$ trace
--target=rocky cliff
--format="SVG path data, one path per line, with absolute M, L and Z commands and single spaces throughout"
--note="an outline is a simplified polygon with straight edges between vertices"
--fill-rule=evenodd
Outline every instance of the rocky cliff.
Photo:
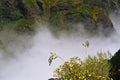
M 29 31 L 31 27 L 30 26 L 35 22 L 36 18 L 39 18 L 49 22 L 52 25 L 57 29 L 63 30 L 61 29 L 72 29 L 71 24 L 80 22 L 83 23 L 85 29 L 90 32 L 96 32 L 100 30 L 103 32 L 108 33 L 114 30 L 113 25 L 110 19 L 109 14 L 112 11 L 118 11 L 118 10 L 120 6 L 120 1 L 118 0 L 1 0 L 0 3 L 0 27 L 2 30 L 3 26 L 10 25 L 15 27 L 12 27 L 12 28 L 23 31 Z M 60 26 L 58 25 L 61 24 Z

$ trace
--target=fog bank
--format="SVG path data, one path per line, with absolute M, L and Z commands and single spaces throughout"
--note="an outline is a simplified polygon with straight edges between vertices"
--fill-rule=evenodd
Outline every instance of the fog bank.
M 120 48 L 120 27 L 119 29 L 120 23 L 119 24 L 120 18 L 120 16 L 118 16 L 112 15 L 111 18 L 114 26 L 116 30 L 111 36 L 107 37 L 101 35 L 97 36 L 89 36 L 86 34 L 85 33 L 83 29 L 77 29 L 77 31 L 68 32 L 62 31 L 59 37 L 55 37 L 47 28 L 48 25 L 38 25 L 38 27 L 45 27 L 43 28 L 37 29 L 37 31 L 35 35 L 24 34 L 24 35 L 17 34 L 14 32 L 5 31 L 1 32 L 0 37 L 1 42 L 0 59 L 0 80 L 47 80 L 47 79 L 52 77 L 53 74 L 52 73 L 55 67 L 56 67 L 63 63 L 63 61 L 58 59 L 54 61 L 53 62 L 51 66 L 48 65 L 48 59 L 50 55 L 50 52 L 54 52 L 59 56 L 63 58 L 64 60 L 68 60 L 69 58 L 74 56 L 78 56 L 82 59 L 84 59 L 88 54 L 91 55 L 95 55 L 97 51 L 101 51 L 105 52 L 109 51 L 113 54 L 112 55 Z M 90 44 L 91 45 L 87 48 L 83 47 L 82 44 L 87 40 L 89 40 Z M 81 24 L 77 24 L 78 28 L 82 26 Z

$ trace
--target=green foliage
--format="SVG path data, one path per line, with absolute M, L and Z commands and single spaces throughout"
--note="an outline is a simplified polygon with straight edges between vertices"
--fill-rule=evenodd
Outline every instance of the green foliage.
M 74 4 L 74 5 L 78 3 L 80 0 L 38 0 L 41 1 L 43 3 L 43 7 L 46 8 L 50 8 L 54 6 L 56 6 L 60 3 L 64 4 L 70 4 L 70 5 Z M 67 5 L 63 5 L 65 6 Z
M 35 0 L 24 0 L 24 5 L 28 12 L 25 17 L 29 17 L 28 18 L 32 17 L 36 17 L 40 14 L 40 10 L 38 5 Z
M 95 6 L 93 6 L 89 4 L 83 4 L 79 7 L 77 7 L 77 8 L 72 10 L 73 15 L 74 14 L 79 13 L 85 14 L 87 17 L 87 15 L 94 19 L 96 22 L 98 18 L 98 15 L 104 12 L 104 10 Z
M 90 43 L 87 39 L 86 42 L 82 44 L 84 47 L 89 47 Z
M 27 8 L 30 8 L 37 7 L 37 3 L 33 0 L 24 0 L 24 3 Z
M 110 64 L 108 62 L 108 58 L 109 60 L 108 54 L 100 52 L 98 52 L 96 56 L 93 56 L 93 57 L 89 55 L 87 59 L 81 63 L 84 65 L 84 69 L 86 69 L 91 73 L 95 73 L 94 76 L 95 77 L 94 80 L 96 78 L 97 80 L 98 76 L 100 77 L 101 76 L 100 80 L 101 79 L 108 79 L 109 70 L 110 68 Z
M 16 1 L 14 0 L 2 0 L 0 3 L 0 17 L 3 18 L 9 18 L 11 20 L 16 20 L 22 17 L 22 15 L 19 11 L 16 6 Z
M 60 11 L 62 12 L 53 12 L 51 15 L 51 17 L 49 21 L 53 26 L 54 24 L 54 30 L 59 30 L 57 29 L 61 30 L 65 29 L 66 25 L 66 21 L 64 19 L 64 12 Z M 52 28 L 52 30 L 53 30 L 53 29 Z
M 49 8 L 53 6 L 56 6 L 58 3 L 59 2 L 62 0 L 40 0 L 44 5 L 45 8 Z
M 15 25 L 15 29 L 21 31 L 30 31 L 30 26 L 34 24 L 35 22 L 33 18 L 29 19 L 22 19 L 16 22 Z
M 85 60 L 86 61 L 81 61 L 79 57 L 74 57 L 69 59 L 71 60 L 64 62 L 64 64 L 59 66 L 59 67 L 55 69 L 54 74 L 54 76 L 56 76 L 58 80 L 114 80 L 108 77 L 110 76 L 108 75 L 109 73 L 110 66 L 108 62 L 109 55 L 106 53 L 99 52 L 99 53 L 96 54 L 98 55 L 92 56 L 89 55 Z
M 20 20 L 26 18 L 34 18 L 39 16 L 40 17 L 44 19 L 44 21 L 47 21 L 54 25 L 55 25 L 55 30 L 58 29 L 66 29 L 71 28 L 71 25 L 75 20 L 76 22 L 81 21 L 85 24 L 88 19 L 92 20 L 96 22 L 100 19 L 99 14 L 103 14 L 108 11 L 105 9 L 104 8 L 108 7 L 108 3 L 105 2 L 107 1 L 99 0 L 37 0 L 40 1 L 42 3 L 41 5 L 43 9 L 44 10 L 40 10 L 39 7 L 41 7 L 37 4 L 36 0 L 24 0 L 20 2 L 23 2 L 23 7 L 21 9 L 17 7 L 15 7 L 19 4 L 21 4 L 16 0 L 1 0 L 0 3 L 0 18 L 8 18 L 10 21 L 15 21 L 15 24 L 15 25 L 21 23 L 22 23 L 24 27 L 24 22 Z M 118 4 L 118 0 L 110 0 L 110 2 L 113 2 L 116 6 L 120 6 Z M 69 12 L 70 14 L 69 18 L 66 17 Z M 25 19 L 25 24 L 29 24 Z M 96 26 L 93 22 L 92 28 L 93 27 Z M 25 14 L 21 10 L 26 11 Z M 0 22 L 0 24 L 2 23 L 3 25 L 3 22 Z M 50 10 L 53 9 L 53 12 Z M 69 24 L 69 20 L 71 20 L 70 22 Z M 13 22 L 10 24 L 14 23 L 14 22 Z M 106 22 L 108 21 L 103 21 Z M 59 25 L 60 24 L 62 25 Z
M 35 1 L 33 0 L 24 0 L 24 2 L 27 6 L 32 7 L 35 3 Z
M 10 21 L 9 19 L 5 18 L 0 18 L 0 32 L 2 30 L 4 25 L 8 24 Z
M 3 26 L 6 28 L 11 30 L 14 29 L 12 30 L 17 30 L 19 32 L 20 31 L 24 32 L 27 31 L 31 31 L 31 28 L 30 28 L 35 22 L 34 18 L 32 18 L 26 19 L 25 18 L 15 21 L 13 21 L 9 23 L 6 25 Z M 8 26 L 9 26 L 9 27 L 8 28 Z
M 62 6 L 63 8 L 64 9 L 66 5 L 67 7 L 69 4 L 69 7 L 74 5 L 74 7 L 77 3 L 78 5 L 79 0 L 38 0 L 41 1 L 43 4 L 44 12 L 44 16 L 48 18 L 51 16 L 50 8 L 54 7 L 59 8 L 59 6 Z M 58 11 L 59 12 L 55 14 L 62 13 Z M 64 15 L 65 14 L 61 15 L 64 16 Z M 59 16 L 61 16 L 60 14 Z M 56 18 L 55 20 L 57 20 Z M 63 11 L 64 11 L 65 10 L 63 10 Z M 56 10 L 56 12 L 57 12 L 57 11 Z
M 78 5 L 79 3 L 78 1 L 74 0 L 75 1 L 71 0 L 70 0 L 66 1 L 62 1 L 57 4 L 61 5 L 59 6 L 57 5 L 54 7 L 59 10 L 58 11 L 52 12 L 50 13 L 48 9 L 47 15 L 48 13 L 50 16 L 50 23 L 56 26 L 57 26 L 58 30 L 59 28 L 62 29 L 69 29 L 67 28 L 71 26 L 71 24 L 70 26 L 68 22 L 70 21 L 70 23 L 73 22 L 75 22 L 71 20 L 73 20 L 86 22 L 88 18 L 92 19 L 96 22 L 98 21 L 99 17 L 99 15 L 104 13 L 105 12 L 104 9 L 98 7 L 90 4 L 87 4 L 81 3 L 79 6 L 73 7 L 71 7 L 76 5 L 76 4 Z M 71 15 L 69 17 L 72 18 L 74 19 L 70 19 L 68 18 L 68 20 L 66 16 L 68 16 L 67 13 L 70 13 Z M 61 10 L 59 11 L 60 6 L 62 6 L 63 8 L 62 8 L 63 10 Z M 65 8 L 69 8 L 66 10 L 63 9 Z M 61 24 L 61 26 L 58 25 Z M 84 15 L 85 17 L 82 16 Z M 69 2 L 67 1 L 71 1 Z
M 62 0 L 38 0 L 41 1 L 43 3 L 44 13 L 44 17 L 49 18 L 50 16 L 50 8 L 57 5 L 59 1 L 60 2 Z
M 49 64 L 49 67 L 51 65 L 52 61 L 58 57 L 56 54 L 57 53 L 52 52 L 49 54 L 51 54 L 48 60 Z

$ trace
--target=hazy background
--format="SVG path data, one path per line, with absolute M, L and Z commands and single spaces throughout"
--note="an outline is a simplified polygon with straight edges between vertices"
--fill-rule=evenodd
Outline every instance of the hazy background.
M 51 66 L 48 65 L 48 59 L 50 55 L 50 52 L 54 52 L 59 56 L 63 58 L 64 60 L 68 60 L 69 58 L 74 56 L 78 56 L 82 59 L 84 59 L 88 54 L 93 55 L 95 55 L 97 51 L 101 51 L 105 52 L 110 51 L 113 55 L 120 47 L 120 27 L 119 29 L 120 23 L 119 24 L 120 18 L 120 16 L 112 14 L 111 17 L 113 24 L 116 30 L 111 36 L 107 37 L 101 35 L 93 36 L 88 36 L 85 31 L 81 28 L 79 28 L 83 25 L 79 24 L 75 24 L 75 26 L 79 27 L 74 31 L 70 32 L 62 31 L 60 32 L 59 36 L 55 37 L 51 31 L 47 29 L 48 25 L 45 25 L 37 24 L 36 34 L 31 35 L 27 34 L 16 34 L 15 32 L 7 30 L 1 32 L 0 35 L 0 42 L 1 46 L 0 55 L 0 80 L 46 80 L 49 78 L 53 77 L 52 75 L 54 68 L 58 66 L 64 62 L 60 59 L 54 60 Z M 87 40 L 91 41 L 90 42 L 90 44 L 89 48 L 86 48 L 82 46 L 82 42 L 83 43 Z M 43 28 L 38 28 L 41 27 Z

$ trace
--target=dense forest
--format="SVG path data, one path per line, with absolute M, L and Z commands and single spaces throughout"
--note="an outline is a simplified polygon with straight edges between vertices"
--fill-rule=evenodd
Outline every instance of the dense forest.
M 51 26 L 47 27 L 54 33 L 56 33 L 63 30 L 68 31 L 70 31 L 76 27 L 73 24 L 81 23 L 88 34 L 94 35 L 98 35 L 100 30 L 102 33 L 102 35 L 108 36 L 112 34 L 115 30 L 114 26 L 109 15 L 113 13 L 117 15 L 119 15 L 120 5 L 120 0 L 0 0 L 0 31 L 6 30 L 14 30 L 15 32 L 24 34 L 25 33 L 31 33 L 35 32 L 36 28 L 33 24 L 40 23 L 45 23 L 45 22 Z M 88 56 L 85 61 L 79 61 L 79 57 L 74 57 L 72 58 L 68 61 L 64 62 L 64 64 L 59 67 L 55 69 L 55 76 L 57 77 L 49 79 L 50 80 L 119 80 L 120 78 L 120 59 L 119 61 L 120 55 L 120 49 L 118 52 L 116 51 L 115 55 L 111 57 L 108 53 L 97 53 L 97 55 L 93 57 L 92 56 Z M 49 63 L 51 63 L 53 59 L 59 58 L 56 54 L 52 54 L 49 59 Z M 85 47 L 89 46 L 89 41 L 82 45 Z M 1 44 L 1 39 L 0 42 Z

